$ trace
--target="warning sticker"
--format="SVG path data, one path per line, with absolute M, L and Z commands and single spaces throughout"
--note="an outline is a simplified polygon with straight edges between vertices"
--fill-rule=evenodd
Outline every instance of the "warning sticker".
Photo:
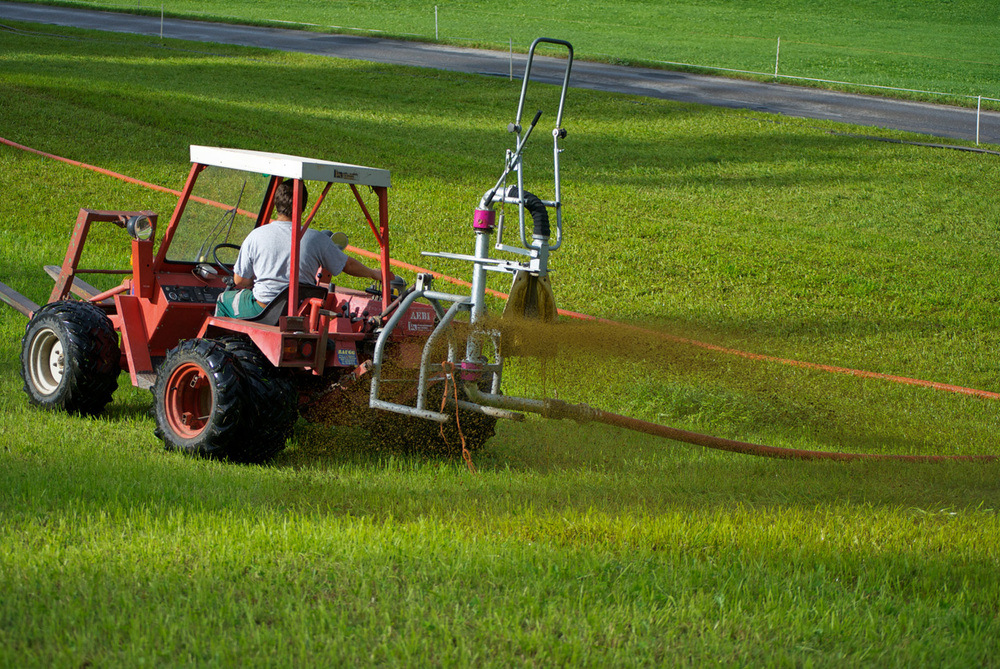
M 338 348 L 336 352 L 338 364 L 342 366 L 355 366 L 358 364 L 357 351 L 353 348 Z

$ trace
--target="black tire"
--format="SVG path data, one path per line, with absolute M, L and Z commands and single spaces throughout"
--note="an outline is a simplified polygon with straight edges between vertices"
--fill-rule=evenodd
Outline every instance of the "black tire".
M 157 378 L 153 388 L 156 435 L 163 440 L 167 449 L 221 459 L 237 460 L 254 436 L 252 432 L 252 405 L 246 401 L 247 394 L 238 360 L 221 343 L 210 340 L 193 339 L 183 341 L 168 352 L 157 372 Z
M 265 461 L 284 449 L 298 415 L 298 394 L 295 384 L 270 363 L 251 341 L 242 336 L 221 338 L 222 344 L 239 362 L 248 395 L 247 400 L 251 408 L 253 439 L 247 441 L 239 456 L 241 460 L 252 462 Z
M 61 301 L 45 305 L 34 314 L 26 328 L 20 358 L 20 371 L 30 403 L 48 410 L 62 410 L 73 414 L 92 415 L 100 413 L 110 401 L 118 385 L 118 379 L 121 369 L 121 353 L 116 333 L 107 315 L 98 307 L 88 302 L 76 301 Z

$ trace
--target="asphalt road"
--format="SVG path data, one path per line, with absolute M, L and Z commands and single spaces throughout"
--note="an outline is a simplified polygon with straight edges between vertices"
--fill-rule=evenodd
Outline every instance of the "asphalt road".
M 938 137 L 976 141 L 977 135 L 977 114 L 974 109 L 894 100 L 875 96 L 847 94 L 774 83 L 762 83 L 643 68 L 625 67 L 577 60 L 572 67 L 571 87 L 575 87 L 809 118 L 831 120 L 860 125 L 892 128 Z M 170 19 L 133 15 L 0 1 L 0 20 L 31 22 L 154 36 L 186 40 L 249 46 L 342 58 L 508 77 L 512 63 L 508 53 L 374 38 Z M 562 60 L 536 56 L 532 70 L 533 80 L 561 84 L 565 66 Z M 1000 145 L 1000 112 L 983 112 L 978 121 L 979 142 Z M 515 77 L 524 70 L 525 56 L 514 54 L 513 61 Z

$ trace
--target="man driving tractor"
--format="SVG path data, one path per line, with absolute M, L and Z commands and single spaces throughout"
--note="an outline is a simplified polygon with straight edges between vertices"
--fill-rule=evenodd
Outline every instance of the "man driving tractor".
M 290 278 L 292 219 L 294 203 L 294 182 L 286 179 L 276 188 L 274 199 L 275 216 L 272 221 L 253 230 L 243 241 L 234 266 L 233 289 L 221 293 L 217 301 L 215 315 L 245 319 L 259 315 L 273 298 L 288 286 Z M 309 228 L 302 237 L 299 249 L 299 274 L 300 278 L 337 275 L 343 272 L 351 276 L 381 281 L 381 272 L 368 267 L 343 252 L 326 233 Z M 308 191 L 302 183 L 301 208 L 304 211 L 308 198 Z M 390 271 L 389 281 L 395 276 Z

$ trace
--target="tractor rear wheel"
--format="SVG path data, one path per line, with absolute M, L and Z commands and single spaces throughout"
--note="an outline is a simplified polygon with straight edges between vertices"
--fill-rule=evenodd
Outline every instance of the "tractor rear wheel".
M 183 341 L 169 352 L 157 372 L 157 378 L 153 388 L 156 435 L 163 440 L 166 448 L 215 458 L 241 460 L 240 455 L 253 444 L 252 417 L 254 408 L 248 399 L 238 360 L 221 343 L 209 340 L 192 339 Z
M 269 362 L 248 338 L 236 336 L 220 339 L 224 346 L 237 360 L 240 366 L 248 395 L 248 399 L 252 407 L 252 426 L 253 440 L 246 442 L 239 455 L 241 460 L 252 462 L 265 461 L 284 449 L 298 415 L 298 395 L 296 385 Z
M 121 355 L 116 333 L 106 314 L 96 305 L 80 301 L 61 301 L 45 305 L 36 312 L 28 323 L 22 342 L 20 371 L 30 403 L 48 410 L 61 410 L 76 414 L 91 415 L 99 413 L 111 400 L 113 392 L 117 389 Z

